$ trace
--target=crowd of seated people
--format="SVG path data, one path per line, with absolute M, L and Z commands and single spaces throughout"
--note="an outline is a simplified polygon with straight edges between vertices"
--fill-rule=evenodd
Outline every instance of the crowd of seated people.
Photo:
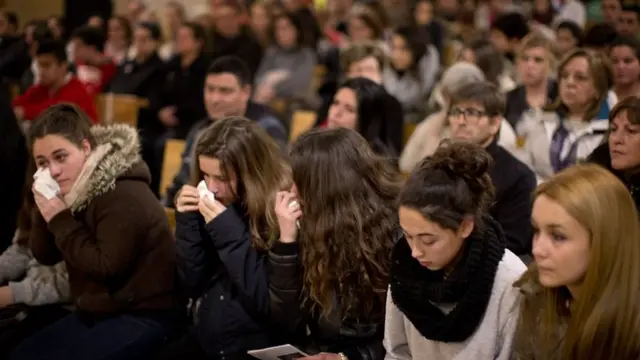
M 289 344 L 303 354 L 278 354 L 312 360 L 434 360 L 639 359 L 640 351 L 640 2 L 605 0 L 599 2 L 490 0 L 476 3 L 453 0 L 332 0 L 311 2 L 304 0 L 212 0 L 200 14 L 181 1 L 168 1 L 162 9 L 140 0 L 129 0 L 128 13 L 89 17 L 81 27 L 66 30 L 59 16 L 22 23 L 11 9 L 0 9 L 0 161 L 5 199 L 0 215 L 0 360 L 79 360 L 178 359 L 249 360 L 251 351 Z M 134 99 L 133 121 L 123 119 L 115 104 Z

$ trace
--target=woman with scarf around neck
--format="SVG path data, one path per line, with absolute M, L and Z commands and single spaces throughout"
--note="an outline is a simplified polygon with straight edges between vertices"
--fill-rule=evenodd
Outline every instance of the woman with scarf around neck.
M 29 143 L 37 168 L 48 170 L 60 189 L 58 195 L 48 199 L 33 185 L 35 203 L 29 235 L 29 246 L 36 260 L 44 265 L 54 265 L 64 260 L 67 268 L 71 297 L 75 306 L 74 312 L 37 332 L 19 345 L 10 356 L 11 360 L 50 359 L 85 360 L 122 360 L 147 358 L 159 348 L 171 331 L 175 317 L 173 236 L 164 211 L 149 187 L 149 170 L 140 157 L 138 133 L 135 129 L 125 125 L 99 126 L 90 127 L 92 121 L 74 105 L 60 104 L 49 108 L 30 129 Z
M 522 293 L 519 318 L 511 360 L 564 360 L 569 359 L 592 360 L 640 360 L 640 288 L 640 224 L 634 202 L 626 187 L 614 174 L 596 164 L 582 164 L 562 171 L 537 188 L 533 196 L 532 223 L 535 233 L 532 252 L 535 262 L 515 285 Z
M 486 213 L 493 195 L 493 186 L 487 172 L 490 165 L 490 156 L 479 146 L 469 143 L 445 141 L 433 156 L 426 158 L 411 175 L 399 197 L 399 218 L 406 240 L 399 241 L 393 250 L 390 272 L 390 287 L 387 299 L 384 346 L 387 352 L 386 360 L 509 360 L 517 316 L 518 291 L 511 286 L 527 268 L 518 257 L 505 248 L 505 237 L 499 225 Z

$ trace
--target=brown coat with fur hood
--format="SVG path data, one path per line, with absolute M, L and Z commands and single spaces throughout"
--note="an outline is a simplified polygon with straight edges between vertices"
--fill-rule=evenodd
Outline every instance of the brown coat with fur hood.
M 69 208 L 56 215 L 47 226 L 36 208 L 34 216 L 34 227 L 30 235 L 30 248 L 38 261 L 46 265 L 52 265 L 62 260 L 67 264 L 71 294 L 78 310 L 95 314 L 109 314 L 143 310 L 163 310 L 173 308 L 174 264 L 173 235 L 163 209 L 149 188 L 150 174 L 139 154 L 139 142 L 137 130 L 124 125 L 94 126 L 92 132 L 98 145 L 89 156 L 74 186 L 64 199 Z

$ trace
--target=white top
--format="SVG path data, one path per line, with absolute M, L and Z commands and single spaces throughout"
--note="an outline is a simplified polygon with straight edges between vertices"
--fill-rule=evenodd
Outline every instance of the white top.
M 484 317 L 473 335 L 463 342 L 455 343 L 447 343 L 430 340 L 424 337 L 420 333 L 393 303 L 390 289 L 387 298 L 384 345 L 387 352 L 384 360 L 509 360 L 518 317 L 519 290 L 513 287 L 513 283 L 524 273 L 526 267 L 522 261 L 507 249 L 505 253 L 498 267 L 489 302 Z M 441 307 L 444 312 L 448 310 Z

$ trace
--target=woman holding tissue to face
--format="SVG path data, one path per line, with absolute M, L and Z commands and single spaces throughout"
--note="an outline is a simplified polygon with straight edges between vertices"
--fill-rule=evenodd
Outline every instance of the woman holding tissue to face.
M 385 335 L 386 360 L 509 360 L 518 314 L 518 290 L 511 285 L 526 269 L 522 261 L 505 247 L 505 236 L 499 224 L 486 213 L 492 200 L 493 186 L 487 172 L 491 163 L 490 155 L 479 145 L 447 141 L 431 156 L 421 162 L 408 180 L 399 198 L 399 219 L 406 239 L 397 243 L 393 251 L 390 273 L 390 287 L 386 310 Z
M 90 119 L 74 105 L 62 104 L 50 107 L 30 129 L 30 144 L 35 163 L 44 173 L 35 180 L 33 190 L 36 203 L 29 240 L 30 247 L 36 259 L 44 265 L 53 265 L 64 260 L 68 269 L 70 292 L 76 311 L 32 335 L 13 351 L 10 358 L 16 360 L 42 359 L 114 360 L 147 358 L 161 346 L 169 332 L 173 321 L 174 296 L 173 292 L 174 264 L 173 237 L 164 212 L 149 187 L 149 170 L 140 158 L 137 130 L 124 125 L 90 127 Z M 47 189 L 59 187 L 59 194 L 41 194 L 38 189 L 44 189 L 39 182 L 48 183 Z
M 315 130 L 301 136 L 293 146 L 290 153 L 295 187 L 290 191 L 277 193 L 276 208 L 280 230 L 280 239 L 269 252 L 270 308 L 273 320 L 285 329 L 295 345 L 316 360 L 381 360 L 384 356 L 382 343 L 385 303 L 391 250 L 395 242 L 401 237 L 396 212 L 393 204 L 400 188 L 399 176 L 385 160 L 375 155 L 365 139 L 354 130 L 340 128 L 329 130 Z
M 196 146 L 195 155 L 196 162 L 191 185 L 185 185 L 178 194 L 176 205 L 176 243 L 180 276 L 192 299 L 193 327 L 186 336 L 171 346 L 160 359 L 248 359 L 247 351 L 265 348 L 274 344 L 273 336 L 278 335 L 268 327 L 268 284 L 266 252 L 276 238 L 278 229 L 274 207 L 274 199 L 277 192 L 291 187 L 290 169 L 278 146 L 258 124 L 242 117 L 233 117 L 218 120 L 204 132 Z M 196 187 L 202 180 L 213 196 L 200 193 Z

